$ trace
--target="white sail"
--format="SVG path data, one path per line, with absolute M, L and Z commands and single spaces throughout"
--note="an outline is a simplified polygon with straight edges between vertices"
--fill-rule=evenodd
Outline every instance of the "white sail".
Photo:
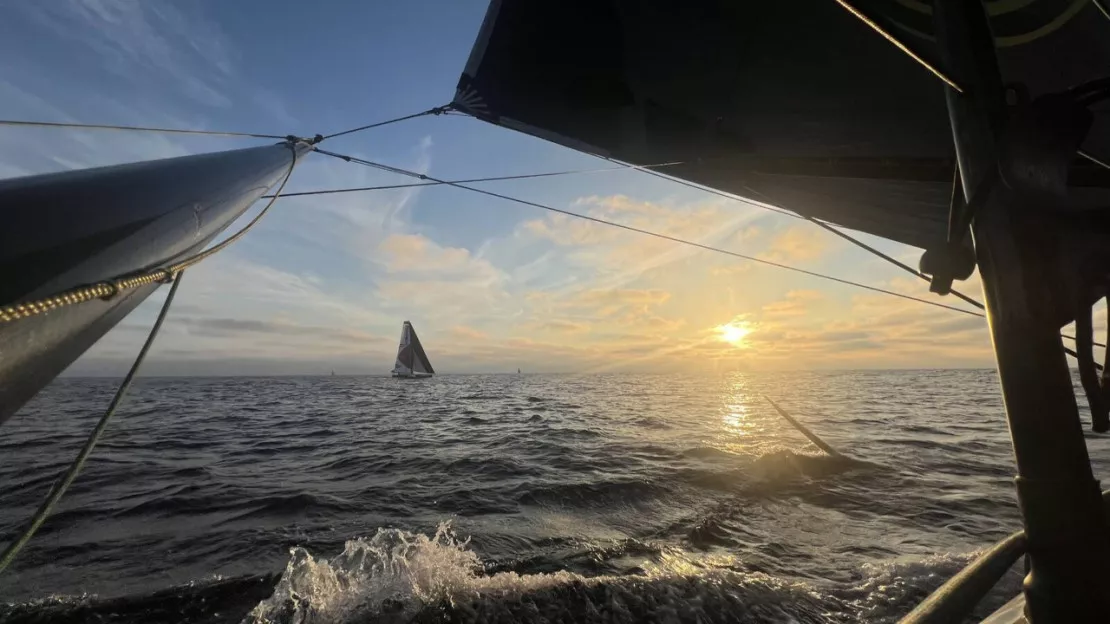
M 394 368 L 392 372 L 394 376 L 410 377 L 417 376 L 431 376 L 434 371 L 415 331 L 409 322 L 405 321 L 402 328 L 402 333 Z

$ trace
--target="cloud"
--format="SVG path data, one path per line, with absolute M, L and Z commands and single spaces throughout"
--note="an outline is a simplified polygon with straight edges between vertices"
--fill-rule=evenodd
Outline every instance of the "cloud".
M 989 340 L 976 321 L 912 303 L 851 291 L 702 249 L 556 213 L 529 213 L 514 223 L 476 211 L 473 223 L 463 222 L 434 204 L 441 191 L 414 189 L 283 199 L 245 240 L 187 272 L 176 303 L 150 357 L 150 374 L 211 373 L 385 372 L 392 363 L 401 320 L 412 320 L 439 371 L 687 370 L 691 364 L 722 367 L 875 366 L 989 360 Z M 304 111 L 278 87 L 251 84 L 257 75 L 236 48 L 239 41 L 203 15 L 203 5 L 160 1 L 74 0 L 13 5 L 24 19 L 4 45 L 15 51 L 20 37 L 56 44 L 67 62 L 45 67 L 49 54 L 37 59 L 20 55 L 0 70 L 0 107 L 12 117 L 202 128 L 256 129 L 275 132 L 298 125 L 290 110 Z M 826 233 L 746 205 L 681 189 L 583 182 L 582 197 L 535 182 L 526 195 L 551 206 L 706 245 L 789 262 L 820 260 L 832 272 L 872 283 L 855 250 L 834 249 Z M 209 139 L 85 132 L 42 133 L 14 130 L 7 149 L 0 145 L 0 176 L 188 154 L 213 149 Z M 164 288 L 92 350 L 75 371 L 116 370 L 130 362 L 155 316 Z M 455 146 L 440 147 L 452 134 L 356 143 L 355 155 L 425 173 Z M 289 190 L 381 185 L 397 181 L 392 174 L 312 155 L 297 166 Z M 731 319 L 746 319 L 755 330 L 745 350 L 720 340 L 711 328 Z M 906 282 L 891 287 L 921 294 L 922 284 Z M 542 171 L 543 157 L 520 166 Z
M 96 59 L 98 66 L 120 78 L 132 82 L 155 81 L 158 85 L 175 90 L 203 106 L 230 107 L 231 101 L 223 92 L 233 83 L 235 59 L 217 25 L 181 4 L 156 0 L 139 2 L 124 0 L 77 0 L 69 2 L 14 3 L 10 8 L 17 10 L 32 24 L 50 34 L 82 49 Z
M 549 331 L 559 333 L 568 333 L 572 334 L 589 332 L 591 326 L 587 323 L 567 320 L 554 319 L 535 324 L 534 327 L 539 330 Z
M 455 326 L 450 329 L 450 334 L 452 338 L 464 340 L 486 340 L 490 337 L 487 333 L 471 327 L 463 326 Z
M 773 239 L 766 250 L 759 257 L 776 262 L 783 263 L 802 260 L 813 260 L 822 256 L 828 250 L 828 236 L 823 232 L 806 224 L 788 228 Z
M 256 319 L 222 318 L 204 318 L 182 317 L 174 321 L 184 326 L 189 334 L 213 337 L 240 337 L 246 334 L 262 334 L 289 337 L 302 337 L 320 340 L 341 342 L 350 341 L 359 341 L 366 342 L 377 341 L 382 338 L 369 333 L 350 329 L 307 325 L 286 321 L 267 321 Z
M 779 319 L 789 317 L 797 317 L 806 315 L 809 311 L 812 304 L 822 300 L 824 296 L 819 291 L 811 290 L 793 290 L 787 292 L 784 299 L 767 304 L 762 307 L 762 318 L 771 319 Z
M 407 279 L 422 279 L 426 278 L 439 279 L 450 276 L 459 276 L 482 283 L 491 283 L 504 278 L 503 273 L 486 260 L 474 257 L 468 249 L 455 247 L 443 247 L 422 234 L 404 234 L 399 233 L 390 235 L 379 244 L 378 249 L 381 253 L 386 270 L 391 273 L 404 274 Z

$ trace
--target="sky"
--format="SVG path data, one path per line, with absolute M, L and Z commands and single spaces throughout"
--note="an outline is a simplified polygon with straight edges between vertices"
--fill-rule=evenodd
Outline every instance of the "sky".
M 372 374 L 390 371 L 403 320 L 413 322 L 437 372 L 723 371 L 760 369 L 986 367 L 994 365 L 984 320 L 447 187 L 280 199 L 259 226 L 234 245 L 186 272 L 172 309 L 143 369 L 150 375 Z M 259 0 L 170 2 L 158 0 L 52 0 L 44 2 L 0 2 L 0 118 L 305 135 L 333 132 L 448 104 L 487 7 L 485 0 L 338 1 L 276 4 Z M 930 299 L 926 284 L 806 222 L 629 170 L 485 184 L 491 190 Z M 606 163 L 566 148 L 463 116 L 425 117 L 331 140 L 330 149 L 450 179 L 596 168 Z M 0 128 L 0 178 L 258 145 L 258 140 L 96 131 Z M 163 287 L 66 371 L 72 375 L 119 375 L 130 365 L 165 297 Z M 409 182 L 403 177 L 311 154 L 292 172 L 287 191 Z M 861 239 L 914 266 L 921 250 L 860 234 Z M 961 289 L 980 297 L 975 277 Z

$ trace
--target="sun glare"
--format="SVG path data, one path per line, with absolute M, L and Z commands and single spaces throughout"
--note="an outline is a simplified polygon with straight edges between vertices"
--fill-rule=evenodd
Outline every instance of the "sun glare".
M 744 346 L 744 338 L 752 332 L 752 328 L 745 323 L 734 323 L 736 322 L 718 326 L 716 329 L 721 340 L 725 341 L 737 346 Z

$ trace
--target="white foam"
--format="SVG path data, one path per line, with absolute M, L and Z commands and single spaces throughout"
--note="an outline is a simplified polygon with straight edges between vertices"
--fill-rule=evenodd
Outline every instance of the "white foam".
M 304 548 L 296 547 L 271 598 L 259 603 L 243 621 L 252 624 L 333 624 L 357 621 L 407 621 L 426 606 L 447 603 L 454 607 L 464 605 L 477 598 L 497 600 L 533 593 L 528 600 L 539 599 L 547 609 L 553 605 L 534 593 L 575 583 L 570 600 L 595 601 L 588 609 L 600 621 L 639 622 L 640 611 L 605 611 L 626 600 L 630 604 L 642 604 L 646 591 L 659 609 L 680 612 L 727 607 L 734 599 L 753 607 L 741 621 L 764 621 L 769 617 L 791 621 L 846 621 L 891 622 L 971 560 L 975 553 L 912 557 L 862 566 L 860 580 L 850 585 L 818 583 L 820 590 L 808 583 L 783 579 L 760 573 L 735 571 L 740 563 L 730 556 L 689 553 L 669 548 L 641 565 L 642 575 L 585 577 L 568 572 L 520 575 L 511 571 L 485 576 L 478 555 L 467 548 L 469 540 L 459 540 L 446 521 L 430 536 L 394 529 L 380 529 L 372 538 L 347 540 L 343 552 L 331 559 L 316 559 Z M 604 583 L 605 604 L 597 603 L 599 596 L 581 591 Z M 738 613 L 717 611 L 717 615 L 727 616 L 733 622 Z M 681 621 L 718 621 L 712 617 Z
M 299 547 L 291 549 L 291 558 L 272 596 L 255 607 L 245 621 L 255 623 L 321 624 L 348 621 L 354 617 L 379 613 L 391 603 L 410 615 L 423 605 L 493 594 L 500 595 L 537 590 L 584 578 L 567 572 L 525 575 L 507 572 L 486 576 L 480 574 L 481 564 L 476 554 L 467 549 L 468 543 L 457 538 L 448 522 L 443 522 L 432 537 L 394 529 L 379 529 L 372 538 L 347 541 L 343 552 L 331 560 L 314 558 L 307 550 Z

